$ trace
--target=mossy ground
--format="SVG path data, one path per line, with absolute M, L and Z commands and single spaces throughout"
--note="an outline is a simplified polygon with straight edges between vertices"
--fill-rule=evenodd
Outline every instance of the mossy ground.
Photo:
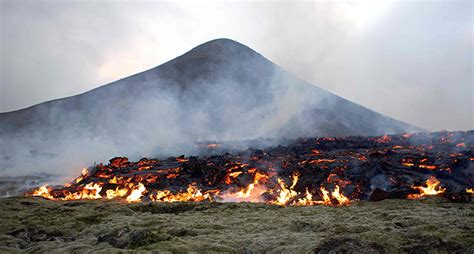
M 125 204 L 114 201 L 51 201 L 38 198 L 17 197 L 0 199 L 1 224 L 0 229 L 0 252 L 42 252 L 55 253 L 74 252 L 78 253 L 93 252 L 171 252 L 175 253 L 206 252 L 260 253 L 265 252 L 288 253 L 325 252 L 332 250 L 337 252 L 353 251 L 367 253 L 395 253 L 400 252 L 427 253 L 474 253 L 474 203 L 460 204 L 450 203 L 438 198 L 413 201 L 409 200 L 386 200 L 379 202 L 357 202 L 348 207 L 282 207 L 262 204 L 240 203 L 151 203 Z

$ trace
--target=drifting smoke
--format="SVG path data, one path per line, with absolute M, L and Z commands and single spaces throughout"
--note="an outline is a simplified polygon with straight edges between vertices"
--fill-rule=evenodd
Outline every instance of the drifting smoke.
M 79 170 L 96 162 L 104 162 L 115 156 L 125 156 L 134 160 L 144 157 L 164 156 L 184 154 L 193 155 L 199 152 L 194 142 L 213 140 L 223 141 L 236 140 L 249 140 L 263 137 L 274 138 L 294 138 L 303 136 L 368 135 L 413 131 L 418 129 L 379 114 L 336 96 L 292 76 L 249 48 L 233 41 L 222 39 L 212 41 L 197 47 L 186 54 L 160 66 L 76 96 L 44 103 L 19 111 L 0 114 L 0 136 L 2 144 L 1 168 L 7 174 L 24 174 L 30 172 L 45 172 L 68 176 L 76 175 Z

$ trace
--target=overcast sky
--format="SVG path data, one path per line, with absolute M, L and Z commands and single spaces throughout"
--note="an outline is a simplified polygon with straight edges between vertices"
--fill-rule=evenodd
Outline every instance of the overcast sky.
M 473 7 L 471 1 L 396 1 L 370 0 L 297 2 L 293 1 L 255 1 L 235 2 L 225 1 L 204 3 L 197 1 L 159 2 L 141 1 L 45 1 L 1 0 L 0 112 L 11 111 L 49 100 L 77 94 L 110 82 L 156 66 L 169 60 L 208 40 L 224 37 L 233 39 L 247 45 L 297 76 L 336 94 L 397 119 L 431 130 L 449 130 L 474 129 L 473 108 Z

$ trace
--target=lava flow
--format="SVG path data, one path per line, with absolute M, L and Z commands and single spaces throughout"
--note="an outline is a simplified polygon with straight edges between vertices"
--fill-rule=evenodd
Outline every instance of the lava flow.
M 191 202 L 209 201 L 226 202 L 260 202 L 279 205 L 297 205 L 301 206 L 324 205 L 337 206 L 348 205 L 355 200 L 367 200 L 376 201 L 389 198 L 400 198 L 415 199 L 431 195 L 442 196 L 457 202 L 471 200 L 473 184 L 474 168 L 473 147 L 474 132 L 443 132 L 394 135 L 378 137 L 308 138 L 287 141 L 284 145 L 263 149 L 238 149 L 238 144 L 214 143 L 198 146 L 208 150 L 211 155 L 199 157 L 171 157 L 162 160 L 144 158 L 134 163 L 123 157 L 112 158 L 107 165 L 100 164 L 83 170 L 80 176 L 64 186 L 43 186 L 28 193 L 31 196 L 39 196 L 52 200 L 115 199 L 127 202 L 174 202 L 178 201 Z

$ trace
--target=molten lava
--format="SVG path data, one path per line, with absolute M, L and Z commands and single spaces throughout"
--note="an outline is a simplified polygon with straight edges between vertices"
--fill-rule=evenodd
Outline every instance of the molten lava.
M 217 155 L 198 157 L 172 157 L 161 160 L 144 158 L 134 163 L 121 156 L 114 158 L 106 165 L 100 164 L 83 170 L 77 178 L 63 186 L 42 186 L 26 194 L 53 200 L 113 199 L 127 202 L 199 202 L 203 201 L 234 202 L 260 202 L 278 205 L 293 205 L 304 206 L 321 205 L 338 206 L 349 205 L 355 200 L 380 200 L 388 198 L 406 198 L 415 199 L 425 196 L 442 194 L 447 197 L 459 195 L 451 192 L 461 190 L 470 200 L 473 187 L 472 170 L 474 166 L 474 157 L 471 150 L 474 132 L 468 132 L 420 134 L 387 135 L 375 138 L 358 137 L 298 139 L 287 145 L 268 148 L 263 150 L 245 149 Z M 229 148 L 225 144 L 207 143 L 198 147 L 212 150 L 212 154 L 216 154 L 216 148 L 225 152 Z M 412 182 L 426 181 L 423 186 L 412 186 Z M 442 184 L 437 177 L 450 181 Z M 233 144 L 229 147 L 237 147 Z

